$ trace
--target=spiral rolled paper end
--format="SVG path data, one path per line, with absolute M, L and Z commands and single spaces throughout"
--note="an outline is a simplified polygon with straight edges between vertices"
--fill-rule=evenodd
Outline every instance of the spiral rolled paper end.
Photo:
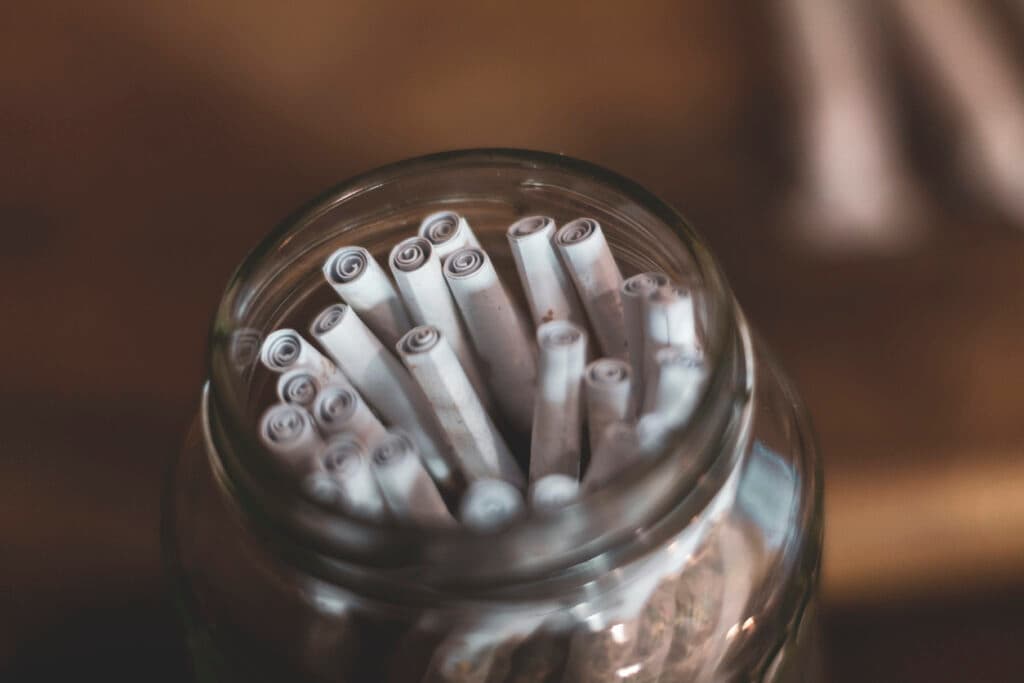
M 622 293 L 627 296 L 640 297 L 646 297 L 660 288 L 669 286 L 672 283 L 666 274 L 659 272 L 644 272 L 632 276 L 626 279 L 622 285 Z
M 585 380 L 588 384 L 596 386 L 610 386 L 627 382 L 631 379 L 632 371 L 630 365 L 621 359 L 611 358 L 602 358 L 591 363 L 587 368 L 585 374 Z
M 595 219 L 589 218 L 578 218 L 566 224 L 557 232 L 556 239 L 559 245 L 566 246 L 572 246 L 586 241 L 596 234 L 601 234 L 601 229 L 600 224 Z
M 312 427 L 309 422 L 307 414 L 303 409 L 293 405 L 285 404 L 277 404 L 265 410 L 261 422 L 261 435 L 266 443 L 273 446 L 286 447 L 292 444 L 299 442 Z
M 467 527 L 481 531 L 491 531 L 507 524 L 520 515 L 524 508 L 523 497 L 516 487 L 506 481 L 498 479 L 482 479 L 471 484 L 463 497 L 460 507 L 460 519 Z
M 322 457 L 323 466 L 326 471 L 341 479 L 349 478 L 357 474 L 366 467 L 368 454 L 365 445 L 357 438 L 349 434 L 343 434 L 329 441 Z
M 314 405 L 314 414 L 319 424 L 327 426 L 342 425 L 349 421 L 355 414 L 360 399 L 353 390 L 346 387 L 336 386 L 329 386 L 322 389 L 316 398 Z
M 321 336 L 329 332 L 342 323 L 350 308 L 344 304 L 338 303 L 333 304 L 322 311 L 315 319 L 310 329 L 315 336 Z
M 422 237 L 413 237 L 404 240 L 395 246 L 390 253 L 390 262 L 393 269 L 403 272 L 413 272 L 421 268 L 429 261 L 433 251 L 433 247 L 429 240 Z
M 365 248 L 352 246 L 341 248 L 333 253 L 325 262 L 323 270 L 326 277 L 331 284 L 338 285 L 346 284 L 359 279 L 366 270 L 372 257 Z
M 517 239 L 525 238 L 535 235 L 554 231 L 555 222 L 553 218 L 546 216 L 528 216 L 517 221 L 509 227 L 507 234 L 510 238 Z
M 587 333 L 581 328 L 568 320 L 552 320 L 539 326 L 537 330 L 537 342 L 541 349 L 559 349 L 572 347 L 584 341 Z
M 445 275 L 451 278 L 468 278 L 481 271 L 487 261 L 487 256 L 481 249 L 474 247 L 465 247 L 452 253 L 445 261 Z
M 260 359 L 264 366 L 275 372 L 282 373 L 290 369 L 298 361 L 302 351 L 303 339 L 294 329 L 280 329 L 271 333 L 263 342 L 260 352 Z
M 451 211 L 444 211 L 428 215 L 420 225 L 420 236 L 427 239 L 434 245 L 442 245 L 454 239 L 458 239 L 463 228 L 461 215 Z
M 278 381 L 278 394 L 280 399 L 286 403 L 294 404 L 304 407 L 310 406 L 314 401 L 319 391 L 319 383 L 313 373 L 301 368 L 295 368 L 281 375 Z
M 417 451 L 410 437 L 403 432 L 389 431 L 373 451 L 371 460 L 374 467 L 381 468 L 393 467 L 417 456 Z
M 430 325 L 422 325 L 414 328 L 405 334 L 399 342 L 398 347 L 401 353 L 414 355 L 428 352 L 435 348 L 441 341 L 442 335 L 440 331 L 437 327 Z

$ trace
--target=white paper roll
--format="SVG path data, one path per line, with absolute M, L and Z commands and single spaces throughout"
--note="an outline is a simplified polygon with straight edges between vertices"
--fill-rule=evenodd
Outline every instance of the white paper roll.
M 442 265 L 429 240 L 421 237 L 414 237 L 401 241 L 390 253 L 389 265 L 405 304 L 415 325 L 432 325 L 439 329 L 458 358 L 462 367 L 484 405 L 491 408 L 492 402 L 488 388 L 482 377 L 475 354 L 442 271 Z
M 556 230 L 554 218 L 545 216 L 530 216 L 514 222 L 507 230 L 507 237 L 526 296 L 534 323 L 538 326 L 551 320 L 560 319 L 567 320 L 586 329 L 586 315 L 571 280 L 562 263 L 553 242 Z
M 460 505 L 460 521 L 469 528 L 481 532 L 493 532 L 509 524 L 523 513 L 525 506 L 520 490 L 506 481 L 499 479 L 479 479 L 471 484 L 464 495 Z
M 701 345 L 698 337 L 695 314 L 693 293 L 689 290 L 672 284 L 652 291 L 645 300 L 643 310 L 645 357 L 649 357 L 651 352 L 662 346 L 677 346 L 692 354 L 699 355 L 701 351 Z
M 627 343 L 620 290 L 623 283 L 621 273 L 605 239 L 600 224 L 592 218 L 579 218 L 563 226 L 556 234 L 556 242 L 601 348 L 605 356 L 626 358 Z
M 261 418 L 259 428 L 259 436 L 262 443 L 274 456 L 282 469 L 300 481 L 304 476 L 317 469 L 316 455 L 322 450 L 324 444 L 309 415 L 302 407 L 280 403 L 271 406 L 265 410 Z
M 370 467 L 368 450 L 363 442 L 353 434 L 342 434 L 331 438 L 319 456 L 322 470 L 306 480 L 311 496 L 317 499 L 318 490 L 323 491 L 323 481 L 320 475 L 325 475 L 334 487 L 334 498 L 329 504 L 353 516 L 378 521 L 387 520 L 389 516 L 382 493 Z
M 426 396 L 453 451 L 456 460 L 468 480 L 500 478 L 520 487 L 524 484 L 523 474 L 500 433 L 495 426 L 459 363 L 458 359 L 438 328 L 429 325 L 412 328 L 398 343 L 397 349 L 404 363 Z
M 592 453 L 583 481 L 583 491 L 590 491 L 600 488 L 641 458 L 642 449 L 636 426 L 629 421 L 615 421 L 605 425 L 601 433 L 597 447 Z
M 278 397 L 283 403 L 294 404 L 309 410 L 320 389 L 321 382 L 312 371 L 306 368 L 299 367 L 287 371 L 279 375 L 276 388 Z
M 387 435 L 385 427 L 369 408 L 353 387 L 329 384 L 321 389 L 315 398 L 311 410 L 316 425 L 323 434 L 331 436 L 349 432 L 360 440 L 371 450 Z
M 513 303 L 485 252 L 477 248 L 467 247 L 451 254 L 444 264 L 445 278 L 466 324 L 486 381 L 501 411 L 513 429 L 525 434 L 530 429 L 536 373 L 536 362 L 533 344 L 522 316 Z
M 646 386 L 642 412 L 645 426 L 652 431 L 643 436 L 642 440 L 646 445 L 651 437 L 655 437 L 680 427 L 689 420 L 698 403 L 708 378 L 709 371 L 702 357 L 695 355 L 683 348 L 669 346 L 658 349 L 653 356 L 653 362 Z
M 408 315 L 401 300 L 387 275 L 368 250 L 357 246 L 348 246 L 337 250 L 324 262 L 323 271 L 325 277 L 341 298 L 351 307 L 382 342 L 390 348 L 411 327 Z
M 442 447 L 434 416 L 426 399 L 413 379 L 394 355 L 388 351 L 364 324 L 351 308 L 343 304 L 334 304 L 320 313 L 311 325 L 311 333 L 343 371 L 361 395 L 391 426 L 402 429 L 411 437 L 432 476 L 440 482 L 451 482 L 451 466 Z
M 371 458 L 371 470 L 380 487 L 389 511 L 398 520 L 431 526 L 450 526 L 456 522 L 448 510 L 434 482 L 424 467 L 411 439 L 403 432 L 389 431 L 388 435 L 373 451 Z
M 578 480 L 563 474 L 552 474 L 541 477 L 531 484 L 529 491 L 529 501 L 532 508 L 541 512 L 550 512 L 565 506 L 578 499 L 580 492 L 580 484 Z
M 619 358 L 605 358 L 596 360 L 588 365 L 584 374 L 584 389 L 587 412 L 587 426 L 591 453 L 595 452 L 608 424 L 631 419 L 634 413 L 633 385 L 633 374 L 629 364 Z
M 439 259 L 443 263 L 449 255 L 462 248 L 469 247 L 480 248 L 480 244 L 466 219 L 455 211 L 442 211 L 428 215 L 421 223 L 418 231 L 418 235 L 430 241 Z
M 281 373 L 297 368 L 309 369 L 319 380 L 331 380 L 347 382 L 331 361 L 329 360 L 293 329 L 281 328 L 271 333 L 264 339 L 260 352 L 261 363 L 272 372 Z
M 634 397 L 638 402 L 642 395 L 643 383 L 645 376 L 644 309 L 647 298 L 660 287 L 671 285 L 668 276 L 660 272 L 645 272 L 626 278 L 621 288 L 621 297 L 625 329 L 627 337 L 628 356 L 633 372 L 633 389 Z
M 538 383 L 534 408 L 530 461 L 530 480 L 535 481 L 548 474 L 562 474 L 575 478 L 579 478 L 582 422 L 581 387 L 587 351 L 587 336 L 584 330 L 568 321 L 557 320 L 542 324 L 537 331 L 537 341 L 540 352 Z

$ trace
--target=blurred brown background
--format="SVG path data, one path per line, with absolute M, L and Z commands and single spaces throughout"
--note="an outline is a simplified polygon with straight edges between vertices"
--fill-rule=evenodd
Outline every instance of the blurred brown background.
M 227 276 L 248 250 L 289 210 L 346 176 L 401 158 L 452 147 L 513 146 L 564 152 L 630 175 L 685 211 L 715 248 L 745 309 L 801 388 L 815 418 L 827 467 L 827 543 L 823 591 L 826 656 L 833 681 L 1014 681 L 1024 668 L 1024 427 L 1020 406 L 1024 329 L 1024 248 L 1019 225 L 964 182 L 948 149 L 956 123 L 943 115 L 896 34 L 886 71 L 898 100 L 898 123 L 928 204 L 919 241 L 906 248 L 822 252 L 796 239 L 786 206 L 800 175 L 799 122 L 775 4 L 742 2 L 390 3 L 342 0 L 293 3 L 41 2 L 0 9 L 0 308 L 3 378 L 0 403 L 0 680 L 185 680 L 182 644 L 161 582 L 156 529 L 162 472 L 178 447 L 203 382 L 205 328 Z M 1023 13 L 999 25 L 1024 36 Z M 1010 18 L 1008 3 L 995 3 L 993 16 Z

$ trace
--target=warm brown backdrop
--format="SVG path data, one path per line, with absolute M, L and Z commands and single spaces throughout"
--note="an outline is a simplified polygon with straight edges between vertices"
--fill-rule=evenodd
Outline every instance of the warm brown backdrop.
M 392 3 L 344 0 L 293 3 L 43 2 L 0 9 L 0 355 L 0 679 L 57 680 L 72 675 L 112 681 L 182 680 L 182 648 L 160 582 L 156 530 L 161 473 L 178 446 L 204 374 L 202 354 L 207 321 L 231 268 L 282 215 L 328 185 L 371 166 L 430 151 L 469 146 L 516 146 L 566 152 L 629 174 L 684 210 L 715 246 L 746 310 L 800 385 L 816 419 L 828 468 L 828 533 L 824 588 L 826 649 L 835 681 L 1011 681 L 1024 669 L 1024 429 L 1019 398 L 1024 359 L 1024 245 L 1018 228 L 966 192 L 947 166 L 943 129 L 932 130 L 912 76 L 904 75 L 907 117 L 934 200 L 926 243 L 900 256 L 820 257 L 792 242 L 782 208 L 794 172 L 790 107 L 769 3 L 644 2 Z

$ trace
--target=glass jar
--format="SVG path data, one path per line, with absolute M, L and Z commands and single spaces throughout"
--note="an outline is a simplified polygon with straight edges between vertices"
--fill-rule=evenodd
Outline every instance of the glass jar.
M 555 683 L 811 680 L 814 598 L 820 562 L 822 491 L 819 463 L 799 399 L 752 333 L 705 244 L 673 209 L 632 182 L 599 167 L 557 155 L 508 150 L 478 150 L 440 154 L 394 164 L 345 182 L 292 215 L 248 256 L 231 279 L 212 325 L 209 354 L 210 376 L 184 450 L 168 476 L 162 531 L 165 561 L 186 626 L 197 677 L 205 681 L 263 681 Z M 697 316 L 711 374 L 692 420 L 674 434 L 667 449 L 631 468 L 610 484 L 557 511 L 529 515 L 494 535 L 453 528 L 425 531 L 349 519 L 307 500 L 281 481 L 255 436 L 258 415 L 273 398 L 273 379 L 257 362 L 261 337 L 283 325 L 302 330 L 336 296 L 323 281 L 320 264 L 340 245 L 362 244 L 384 263 L 391 246 L 412 233 L 423 216 L 446 208 L 466 216 L 510 290 L 519 285 L 504 230 L 521 216 L 545 213 L 561 223 L 583 215 L 598 219 L 625 276 L 654 269 L 698 285 Z

